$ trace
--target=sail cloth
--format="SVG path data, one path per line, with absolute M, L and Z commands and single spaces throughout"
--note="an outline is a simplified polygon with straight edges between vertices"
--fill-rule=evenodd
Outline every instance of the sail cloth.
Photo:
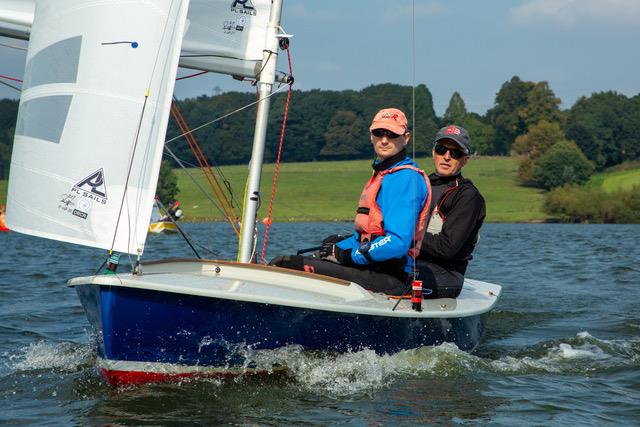
M 181 49 L 181 56 L 179 65 L 183 67 L 251 78 L 256 77 L 260 70 L 272 0 L 191 0 L 188 11 L 186 31 Z M 0 7 L 0 35 L 22 39 L 28 39 L 28 33 L 33 17 L 35 0 L 4 0 Z
M 271 6 L 271 0 L 191 0 L 188 17 L 188 28 L 184 38 L 179 66 L 246 77 L 256 77 L 260 70 Z
M 135 0 L 105 1 L 67 0 L 60 2 L 37 0 L 26 61 L 25 75 L 18 114 L 9 179 L 7 222 L 12 229 L 31 235 L 134 254 L 143 251 L 156 188 L 174 84 L 188 7 L 188 0 Z

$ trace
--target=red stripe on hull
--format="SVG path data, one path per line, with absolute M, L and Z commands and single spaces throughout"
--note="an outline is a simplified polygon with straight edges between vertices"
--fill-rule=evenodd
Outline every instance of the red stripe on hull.
M 234 378 L 240 376 L 248 376 L 252 377 L 261 376 L 271 376 L 284 372 L 284 370 L 276 371 L 256 371 L 234 372 L 210 372 L 206 373 L 200 372 L 172 373 L 164 373 L 137 371 L 125 371 L 100 368 L 101 373 L 110 385 L 116 387 L 133 386 L 154 383 L 179 382 L 186 379 L 195 379 L 214 378 L 219 379 Z

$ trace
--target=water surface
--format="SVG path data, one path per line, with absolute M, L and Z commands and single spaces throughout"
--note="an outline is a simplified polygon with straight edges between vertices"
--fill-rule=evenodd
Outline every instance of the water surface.
M 102 263 L 104 252 L 12 233 L 0 235 L 0 408 L 0 424 L 33 425 L 181 425 L 185 424 L 294 425 L 414 425 L 418 424 L 569 425 L 640 425 L 640 315 L 637 307 L 640 295 L 640 250 L 637 246 L 640 225 L 488 224 L 484 227 L 480 243 L 467 276 L 503 285 L 503 297 L 488 320 L 486 338 L 475 353 L 467 354 L 448 344 L 381 356 L 368 350 L 340 355 L 308 353 L 295 346 L 277 350 L 263 356 L 288 364 L 288 374 L 260 379 L 211 380 L 115 389 L 108 386 L 97 372 L 90 328 L 74 290 L 64 286 L 68 278 L 93 273 Z M 349 223 L 273 224 L 266 258 L 315 245 L 324 236 L 349 229 Z M 227 224 L 184 224 L 185 229 L 199 240 L 198 250 L 208 257 L 233 259 L 237 245 Z M 193 256 L 179 236 L 150 236 L 144 259 Z

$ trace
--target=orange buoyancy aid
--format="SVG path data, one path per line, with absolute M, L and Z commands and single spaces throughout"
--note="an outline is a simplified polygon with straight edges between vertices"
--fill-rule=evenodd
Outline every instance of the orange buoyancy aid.
M 386 235 L 382 212 L 376 200 L 385 176 L 403 169 L 410 169 L 420 174 L 425 181 L 428 196 L 426 202 L 421 210 L 414 229 L 414 238 L 408 253 L 413 259 L 419 252 L 426 229 L 429 209 L 431 202 L 431 187 L 429 179 L 426 173 L 422 170 L 410 165 L 400 165 L 374 174 L 366 184 L 361 194 L 354 225 L 356 230 L 359 234 L 361 242 L 367 241 L 371 241 L 380 236 Z

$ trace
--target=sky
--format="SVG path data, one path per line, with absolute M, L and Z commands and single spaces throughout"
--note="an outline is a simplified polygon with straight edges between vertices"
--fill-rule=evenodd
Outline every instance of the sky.
M 373 84 L 390 82 L 404 85 L 425 84 L 433 94 L 435 113 L 442 116 L 454 91 L 460 92 L 469 111 L 483 113 L 494 105 L 495 96 L 503 83 L 515 76 L 528 81 L 548 81 L 551 88 L 562 101 L 561 108 L 570 108 L 578 98 L 596 92 L 613 90 L 631 97 L 640 93 L 640 52 L 637 46 L 640 39 L 640 0 L 386 0 L 284 0 L 282 25 L 287 34 L 293 34 L 291 50 L 296 89 L 359 90 Z M 177 98 L 212 95 L 218 90 L 254 90 L 248 84 L 235 81 L 229 76 L 209 74 L 204 76 L 176 82 Z M 25 52 L 0 46 L 0 74 L 21 78 L 24 69 Z M 0 98 L 20 96 L 17 92 L 0 85 Z M 285 55 L 281 55 L 278 69 L 287 70 Z M 14 40 L 0 38 L 0 44 L 22 45 Z M 179 75 L 191 74 L 190 70 L 180 70 Z

